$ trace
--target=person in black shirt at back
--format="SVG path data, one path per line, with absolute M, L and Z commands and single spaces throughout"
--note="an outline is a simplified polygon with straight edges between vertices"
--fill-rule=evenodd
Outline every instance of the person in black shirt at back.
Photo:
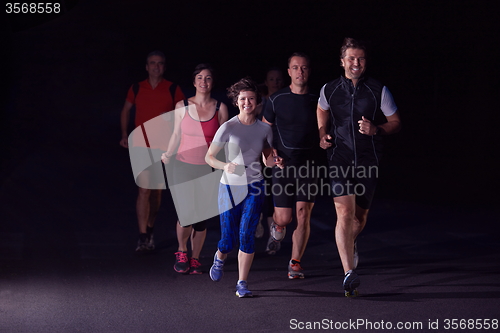
M 294 53 L 288 60 L 288 73 L 291 79 L 291 84 L 272 95 L 266 105 L 264 111 L 263 121 L 272 125 L 273 130 L 275 153 L 284 160 L 285 169 L 273 168 L 273 183 L 271 189 L 273 195 L 275 208 L 273 216 L 275 222 L 270 226 L 271 242 L 267 248 L 277 247 L 279 243 L 285 236 L 286 227 L 292 220 L 294 204 L 296 209 L 297 226 L 292 235 L 292 253 L 288 268 L 288 279 L 305 278 L 300 262 L 305 250 L 310 235 L 310 218 L 316 195 L 318 193 L 317 176 L 314 170 L 319 152 L 320 154 L 316 110 L 317 96 L 309 93 L 308 82 L 310 71 L 310 61 L 308 56 L 302 53 Z

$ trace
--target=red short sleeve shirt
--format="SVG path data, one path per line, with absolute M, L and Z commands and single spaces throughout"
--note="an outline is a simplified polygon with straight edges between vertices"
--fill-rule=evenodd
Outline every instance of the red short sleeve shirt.
M 129 89 L 126 100 L 135 105 L 136 109 L 135 123 L 136 127 L 166 112 L 174 110 L 177 102 L 185 98 L 179 87 L 176 88 L 174 100 L 172 100 L 170 89 L 172 82 L 163 79 L 154 90 L 147 79 L 139 83 L 139 93 L 135 97 L 132 86 Z

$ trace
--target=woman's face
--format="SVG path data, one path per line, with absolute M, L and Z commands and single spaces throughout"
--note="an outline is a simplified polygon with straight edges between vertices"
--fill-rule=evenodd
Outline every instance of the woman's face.
M 257 106 L 257 96 L 255 92 L 253 91 L 241 91 L 238 96 L 237 103 L 237 105 L 240 111 L 240 114 L 254 114 Z
M 197 91 L 202 92 L 210 92 L 212 88 L 213 84 L 212 74 L 208 69 L 204 69 L 199 73 L 195 76 L 194 83 L 193 83 Z
M 280 71 L 274 70 L 272 70 L 267 73 L 265 84 L 271 92 L 272 91 L 276 91 L 282 88 L 284 83 L 282 75 Z

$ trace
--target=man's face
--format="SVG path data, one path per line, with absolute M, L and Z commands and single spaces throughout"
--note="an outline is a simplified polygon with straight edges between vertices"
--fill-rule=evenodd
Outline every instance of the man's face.
M 362 76 L 366 69 L 366 61 L 365 54 L 364 50 L 355 48 L 348 48 L 345 53 L 345 57 L 341 59 L 341 64 L 345 71 L 345 76 L 350 79 L 356 81 Z
M 159 77 L 163 76 L 165 68 L 165 62 L 163 58 L 161 56 L 153 55 L 148 58 L 146 66 L 146 69 L 149 74 L 150 77 Z
M 292 85 L 299 86 L 299 87 L 306 86 L 307 84 L 310 71 L 309 64 L 306 58 L 300 57 L 295 55 L 290 61 L 288 72 L 289 76 L 291 77 Z

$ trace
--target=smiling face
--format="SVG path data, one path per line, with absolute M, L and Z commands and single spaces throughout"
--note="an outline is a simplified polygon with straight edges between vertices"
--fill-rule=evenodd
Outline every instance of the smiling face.
M 257 96 L 255 92 L 253 91 L 240 91 L 240 92 L 237 99 L 237 105 L 241 114 L 249 115 L 254 113 L 257 105 Z
M 196 74 L 193 84 L 198 92 L 210 92 L 212 88 L 213 84 L 213 79 L 211 71 L 207 69 L 203 69 L 200 73 Z
M 366 62 L 365 51 L 361 49 L 353 48 L 348 48 L 345 53 L 345 56 L 341 60 L 341 66 L 344 67 L 345 73 L 346 78 L 351 79 L 355 85 L 361 77 L 366 69 Z
M 302 87 L 306 86 L 308 81 L 310 69 L 309 68 L 309 64 L 306 58 L 298 56 L 293 56 L 290 60 L 288 71 L 289 76 L 290 76 L 292 84 L 298 87 Z
M 163 57 L 156 55 L 152 55 L 154 56 L 150 56 L 147 60 L 146 69 L 149 74 L 150 77 L 155 78 L 159 78 L 163 76 L 165 69 L 165 60 Z

